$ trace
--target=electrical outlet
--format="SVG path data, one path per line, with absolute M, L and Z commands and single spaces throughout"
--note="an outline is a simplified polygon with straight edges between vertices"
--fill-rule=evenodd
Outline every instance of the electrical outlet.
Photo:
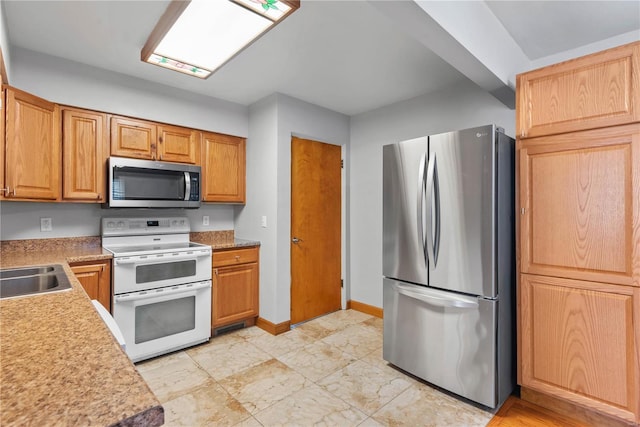
M 50 218 L 40 218 L 40 228 L 41 232 L 46 232 L 51 231 L 53 230 L 52 223 L 52 219 Z
M 267 226 L 267 218 L 266 216 L 262 216 L 261 219 L 261 226 L 264 228 L 268 227 Z
M 202 225 L 206 225 L 205 226 L 209 225 L 210 221 L 210 217 L 208 215 L 204 215 L 202 218 Z

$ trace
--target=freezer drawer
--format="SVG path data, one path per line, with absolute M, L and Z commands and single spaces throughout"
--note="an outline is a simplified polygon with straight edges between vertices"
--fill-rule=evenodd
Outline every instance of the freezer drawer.
M 496 359 L 498 301 L 485 299 L 436 290 L 385 278 L 383 288 L 384 327 L 383 334 L 383 358 L 394 365 L 426 381 L 486 406 L 495 408 L 498 403 Z

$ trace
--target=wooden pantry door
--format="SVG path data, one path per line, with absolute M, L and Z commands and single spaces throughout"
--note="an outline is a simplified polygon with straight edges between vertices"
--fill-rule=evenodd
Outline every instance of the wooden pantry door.
M 341 147 L 329 144 L 293 137 L 291 153 L 292 170 L 291 185 L 291 325 L 337 310 L 341 309 Z

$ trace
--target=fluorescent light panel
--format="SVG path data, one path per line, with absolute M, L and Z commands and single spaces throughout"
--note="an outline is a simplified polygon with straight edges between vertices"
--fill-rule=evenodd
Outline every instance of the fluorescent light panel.
M 146 59 L 144 57 L 145 49 L 143 48 L 143 60 L 152 64 L 199 77 L 205 78 L 284 17 L 291 11 L 291 7 L 281 1 L 275 2 L 277 9 L 270 7 L 248 0 L 192 0 Z

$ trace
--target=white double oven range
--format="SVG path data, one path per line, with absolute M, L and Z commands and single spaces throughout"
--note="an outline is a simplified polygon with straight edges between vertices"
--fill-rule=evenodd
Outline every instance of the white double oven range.
M 211 247 L 189 241 L 190 224 L 186 217 L 164 217 L 160 218 L 102 218 L 102 246 L 113 254 L 113 316 L 125 339 L 126 351 L 131 360 L 136 362 L 207 341 L 211 335 L 211 278 L 212 256 Z

